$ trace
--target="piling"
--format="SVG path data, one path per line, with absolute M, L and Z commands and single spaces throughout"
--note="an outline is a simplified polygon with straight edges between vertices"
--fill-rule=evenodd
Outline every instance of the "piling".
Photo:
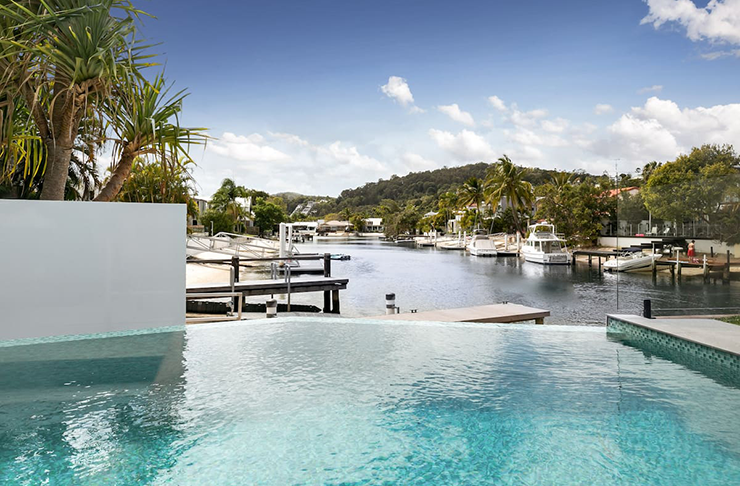
M 709 283 L 709 274 L 710 276 L 709 268 L 710 268 L 708 264 L 706 254 L 703 257 L 703 279 L 705 283 Z
M 396 313 L 395 297 L 395 293 L 389 293 L 385 295 L 386 303 L 386 315 L 391 315 Z
M 328 252 L 323 255 L 323 263 L 324 277 L 331 277 L 331 256 Z M 324 300 L 323 313 L 331 313 L 331 292 L 327 290 L 324 293 Z
M 643 302 L 643 317 L 650 319 L 652 319 L 651 299 L 645 299 Z
M 273 318 L 277 317 L 277 300 L 273 299 L 266 301 L 266 317 L 269 318 Z
M 731 251 L 727 250 L 726 257 L 726 264 L 723 271 L 723 283 L 725 284 L 729 283 L 730 279 L 730 252 Z

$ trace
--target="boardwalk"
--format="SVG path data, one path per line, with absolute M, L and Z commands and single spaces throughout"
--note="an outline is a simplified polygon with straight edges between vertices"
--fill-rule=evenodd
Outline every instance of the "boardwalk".
M 373 317 L 369 319 L 414 321 L 455 322 L 503 323 L 527 321 L 533 320 L 539 324 L 544 323 L 544 318 L 550 316 L 550 311 L 509 303 L 503 303 L 464 308 L 428 311 L 424 312 L 395 314 Z

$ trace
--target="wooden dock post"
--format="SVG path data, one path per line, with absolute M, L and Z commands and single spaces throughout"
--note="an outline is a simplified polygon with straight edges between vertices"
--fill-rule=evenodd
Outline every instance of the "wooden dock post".
M 681 261 L 677 259 L 676 265 L 677 275 L 679 280 L 681 280 L 682 272 L 682 263 Z
M 672 280 L 675 280 L 675 264 L 670 264 L 670 271 Z
M 234 282 L 239 282 L 239 271 L 240 269 L 239 256 L 234 256 L 231 258 L 232 274 L 233 277 L 231 282 L 232 289 L 233 293 Z M 237 309 L 239 306 L 239 300 L 244 298 L 242 297 L 233 297 L 233 309 Z
M 704 254 L 703 259 L 703 279 L 705 283 L 709 283 L 710 277 L 709 279 L 710 273 L 709 268 L 710 270 L 710 268 L 708 264 L 706 254 Z
M 333 290 L 332 293 L 332 313 L 336 314 L 340 314 L 340 307 L 339 290 Z
M 654 257 L 651 263 L 651 271 L 653 279 L 656 279 L 657 277 L 657 261 Z
M 589 254 L 588 257 L 588 263 L 589 267 L 592 267 L 592 255 Z
M 725 284 L 730 282 L 730 250 L 727 250 L 726 257 L 726 264 L 723 271 L 723 283 L 726 283 Z
M 323 263 L 324 277 L 331 277 L 331 256 L 328 252 L 323 255 Z M 331 304 L 331 291 L 325 290 L 324 293 L 324 300 L 323 313 L 332 313 Z

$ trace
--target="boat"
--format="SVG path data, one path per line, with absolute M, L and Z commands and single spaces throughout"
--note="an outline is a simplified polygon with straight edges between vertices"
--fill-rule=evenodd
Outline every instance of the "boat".
M 479 256 L 484 257 L 497 255 L 497 248 L 494 240 L 490 239 L 488 233 L 484 230 L 477 230 L 472 237 L 466 248 L 469 252 L 471 256 Z
M 603 265 L 605 270 L 622 272 L 627 271 L 633 271 L 652 267 L 653 261 L 660 259 L 662 255 L 658 253 L 643 253 L 640 249 L 628 250 L 623 249 L 617 253 L 616 258 L 607 260 Z
M 520 249 L 520 238 L 519 233 L 512 235 L 505 233 L 498 233 L 496 234 L 489 235 L 489 239 L 493 241 L 497 252 L 497 257 L 501 257 L 518 256 Z
M 521 249 L 521 253 L 527 262 L 549 265 L 568 265 L 571 261 L 571 256 L 565 245 L 565 241 L 556 235 L 555 226 L 549 223 L 543 222 L 529 226 L 529 235 Z

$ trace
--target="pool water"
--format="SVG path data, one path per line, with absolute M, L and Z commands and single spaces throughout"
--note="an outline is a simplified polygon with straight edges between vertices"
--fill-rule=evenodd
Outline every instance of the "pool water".
M 732 378 L 719 379 L 607 336 L 604 329 L 558 326 L 396 323 L 339 319 L 303 319 L 293 318 L 190 327 L 184 331 L 0 347 L 0 484 L 102 485 L 163 484 L 191 485 L 394 484 L 596 485 L 601 484 L 673 485 L 740 484 L 740 389 Z

